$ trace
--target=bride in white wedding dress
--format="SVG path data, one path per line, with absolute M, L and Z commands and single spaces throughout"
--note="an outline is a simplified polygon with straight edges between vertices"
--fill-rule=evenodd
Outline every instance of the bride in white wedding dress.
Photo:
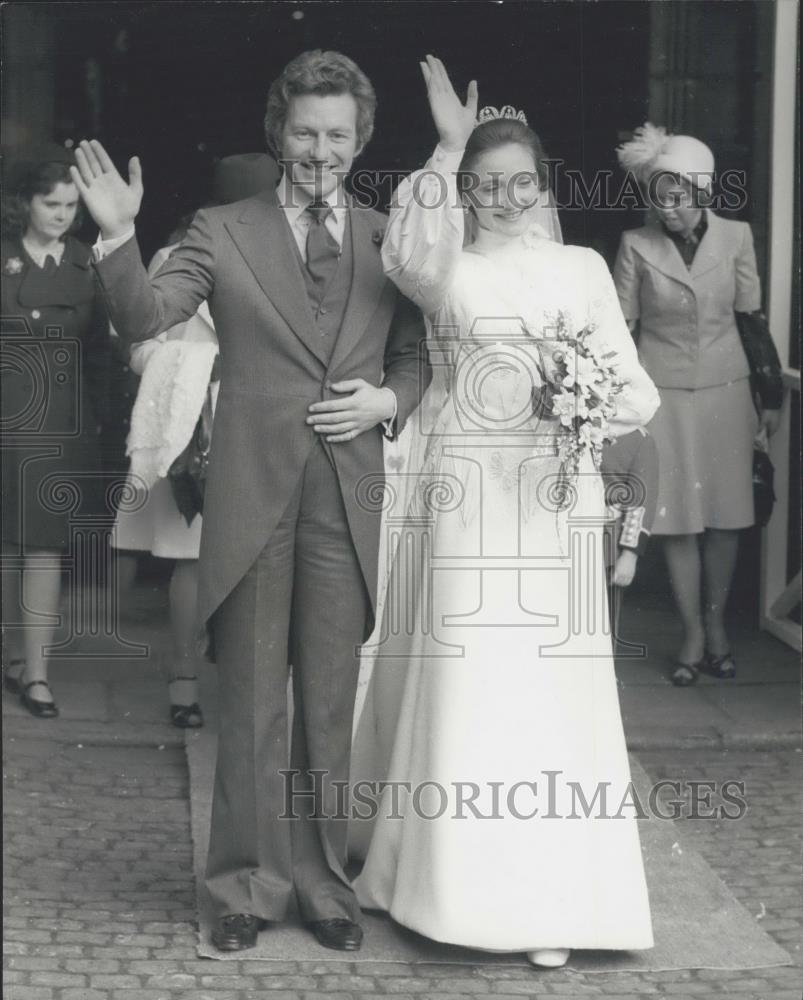
M 559 443 L 569 433 L 539 400 L 557 329 L 576 333 L 590 326 L 611 353 L 622 382 L 609 432 L 620 435 L 648 422 L 659 404 L 656 389 L 640 366 L 606 266 L 593 250 L 561 245 L 543 225 L 541 144 L 519 116 L 507 108 L 476 127 L 476 84 L 461 104 L 440 61 L 429 57 L 422 67 L 440 143 L 425 170 L 406 178 L 397 192 L 383 248 L 384 269 L 403 292 L 419 304 L 429 320 L 435 387 L 424 404 L 412 450 L 425 449 L 392 572 L 365 710 L 377 770 L 370 775 L 352 772 L 352 780 L 386 778 L 362 871 L 354 883 L 361 906 L 388 911 L 397 922 L 435 940 L 495 951 L 524 951 L 536 965 L 562 965 L 571 949 L 644 949 L 653 945 L 649 905 L 634 809 L 628 803 L 629 772 L 608 630 L 601 542 L 605 499 L 591 452 L 583 453 L 570 480 L 570 505 L 555 502 L 562 478 Z

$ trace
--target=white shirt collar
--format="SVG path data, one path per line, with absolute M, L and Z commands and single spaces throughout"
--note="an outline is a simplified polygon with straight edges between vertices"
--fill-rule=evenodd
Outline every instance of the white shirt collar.
M 292 188 L 285 171 L 283 172 L 276 190 L 278 202 L 285 213 L 289 223 L 292 227 L 301 219 L 307 206 L 312 200 L 307 193 L 298 187 Z M 334 189 L 324 198 L 324 202 L 332 208 L 335 220 L 339 224 L 345 221 L 347 210 L 343 190 L 339 187 Z

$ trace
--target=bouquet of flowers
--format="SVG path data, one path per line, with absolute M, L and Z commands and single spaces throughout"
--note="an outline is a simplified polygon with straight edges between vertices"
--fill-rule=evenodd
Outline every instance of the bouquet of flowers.
M 554 324 L 550 324 L 549 335 L 539 341 L 542 361 L 539 371 L 544 384 L 533 392 L 533 407 L 536 415 L 557 418 L 564 433 L 559 437 L 558 446 L 564 471 L 577 474 L 582 454 L 590 453 L 598 470 L 600 466 L 603 443 L 610 439 L 609 420 L 616 410 L 616 397 L 627 383 L 619 375 L 615 352 L 608 347 L 592 324 L 572 334 L 565 314 L 558 311 Z

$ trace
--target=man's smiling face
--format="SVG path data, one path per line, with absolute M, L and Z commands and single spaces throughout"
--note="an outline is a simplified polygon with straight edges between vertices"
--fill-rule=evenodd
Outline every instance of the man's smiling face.
M 331 193 L 350 171 L 355 156 L 360 152 L 357 136 L 357 102 L 350 93 L 324 95 L 307 94 L 290 97 L 286 119 L 281 134 L 281 154 L 289 181 L 313 200 L 318 201 Z

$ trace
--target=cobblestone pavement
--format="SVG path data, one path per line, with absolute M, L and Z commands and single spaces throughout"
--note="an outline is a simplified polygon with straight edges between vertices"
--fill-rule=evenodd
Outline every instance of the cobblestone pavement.
M 644 974 L 579 974 L 564 970 L 540 972 L 526 968 L 335 962 L 216 962 L 196 958 L 187 772 L 183 749 L 175 743 L 157 746 L 90 743 L 76 722 L 74 741 L 63 726 L 57 739 L 32 722 L 29 736 L 17 729 L 5 739 L 5 1000 L 206 1000 L 300 1000 L 386 997 L 439 999 L 601 996 L 621 1000 L 649 997 L 693 998 L 726 996 L 748 1000 L 800 1000 L 802 978 L 800 874 L 800 801 L 801 755 L 795 751 L 644 751 L 639 757 L 652 778 L 724 780 L 735 777 L 746 782 L 747 813 L 740 821 L 682 820 L 681 830 L 757 920 L 795 958 L 796 966 L 740 972 L 684 971 Z

